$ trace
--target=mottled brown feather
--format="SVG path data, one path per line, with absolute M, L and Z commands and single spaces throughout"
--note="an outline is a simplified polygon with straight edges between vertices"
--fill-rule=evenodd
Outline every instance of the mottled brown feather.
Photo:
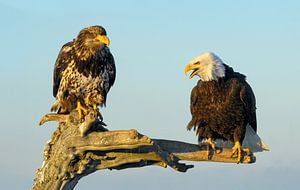
M 70 62 L 71 62 L 72 56 L 72 51 L 74 43 L 74 41 L 73 41 L 66 43 L 61 49 L 57 58 L 54 66 L 53 79 L 53 96 L 56 97 L 58 91 L 62 76 L 62 74 L 67 67 Z
M 104 28 L 100 26 L 92 26 L 81 30 L 77 38 L 63 46 L 59 54 L 54 67 L 53 84 L 53 94 L 56 99 L 51 109 L 53 111 L 68 113 L 75 109 L 78 101 L 87 107 L 93 108 L 94 105 L 99 106 L 105 105 L 107 94 L 111 87 L 114 83 L 116 75 L 116 71 L 114 59 L 108 47 L 97 40 L 97 36 L 102 35 L 106 35 L 106 32 Z

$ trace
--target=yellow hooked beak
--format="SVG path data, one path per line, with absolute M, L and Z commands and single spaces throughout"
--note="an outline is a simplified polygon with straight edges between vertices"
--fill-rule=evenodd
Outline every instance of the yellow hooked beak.
M 110 41 L 108 37 L 105 35 L 99 35 L 95 38 L 98 40 L 102 43 L 107 45 L 108 47 L 110 45 Z
M 186 75 L 188 71 L 193 70 L 193 71 L 190 75 L 189 77 L 190 79 L 197 74 L 197 73 L 199 69 L 199 65 L 197 64 L 189 64 L 185 66 L 184 70 L 184 74 Z

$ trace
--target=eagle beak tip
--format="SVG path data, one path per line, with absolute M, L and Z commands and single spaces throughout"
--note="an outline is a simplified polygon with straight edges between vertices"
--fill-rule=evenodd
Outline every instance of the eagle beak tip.
M 107 46 L 111 45 L 110 44 L 110 41 L 108 37 L 105 35 L 101 35 L 96 38 L 99 40 L 99 41 Z
M 185 77 L 190 69 L 190 65 L 187 65 L 186 67 L 185 65 L 184 72 Z

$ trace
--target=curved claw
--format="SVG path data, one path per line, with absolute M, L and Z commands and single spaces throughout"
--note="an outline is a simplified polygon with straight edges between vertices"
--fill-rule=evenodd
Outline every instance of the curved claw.
M 207 138 L 209 139 L 205 142 L 208 143 L 209 146 L 214 150 L 215 150 L 215 145 L 212 139 L 211 138 Z
M 252 154 L 250 150 L 247 148 L 242 149 L 244 148 L 242 148 L 240 143 L 238 141 L 236 142 L 235 143 L 235 144 L 232 149 L 232 153 L 231 157 L 234 158 L 232 157 L 237 157 L 238 162 L 236 163 L 242 163 L 243 161 L 244 154 L 245 155 L 250 155 Z
M 78 112 L 80 120 L 81 119 L 85 119 L 82 117 L 87 114 L 87 109 L 81 105 L 80 101 L 78 99 L 77 101 L 77 108 L 76 108 Z M 84 115 L 83 114 L 84 112 Z
M 213 159 L 212 158 L 212 157 L 216 151 L 215 145 L 212 139 L 210 138 L 209 138 L 202 144 L 205 144 L 207 147 L 207 152 L 208 156 L 207 154 L 209 160 Z

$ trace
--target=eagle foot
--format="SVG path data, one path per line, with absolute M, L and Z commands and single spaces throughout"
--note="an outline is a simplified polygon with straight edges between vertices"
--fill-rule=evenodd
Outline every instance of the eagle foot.
M 86 108 L 82 106 L 79 100 L 77 102 L 77 106 L 76 110 L 78 111 L 80 121 L 83 122 L 84 120 L 84 115 L 86 115 L 88 111 L 87 110 Z
M 238 164 L 243 162 L 245 154 L 246 155 L 250 155 L 252 154 L 250 150 L 247 148 L 242 148 L 239 142 L 235 142 L 235 144 L 232 149 L 232 153 L 231 157 L 233 158 L 237 158 L 238 162 L 236 163 Z
M 213 155 L 214 155 L 215 152 L 216 154 L 216 148 L 214 143 L 212 139 L 210 138 L 208 138 L 207 141 L 206 140 L 203 144 L 207 146 L 207 154 L 208 160 L 211 160 Z

